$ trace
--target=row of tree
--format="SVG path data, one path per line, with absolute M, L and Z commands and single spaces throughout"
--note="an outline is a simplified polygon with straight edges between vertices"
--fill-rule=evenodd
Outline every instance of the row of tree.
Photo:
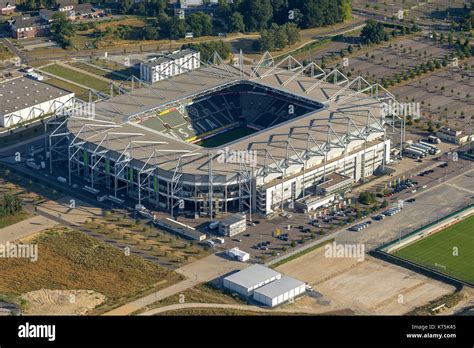
M 280 26 L 274 22 L 269 29 L 264 29 L 260 32 L 261 36 L 259 40 L 255 41 L 253 48 L 258 51 L 271 51 L 278 50 L 282 49 L 299 41 L 299 28 L 293 23 L 288 23 Z
M 394 38 L 399 35 L 404 35 L 412 33 L 418 32 L 422 29 L 414 22 L 411 27 L 405 26 L 394 27 L 391 32 L 391 33 L 385 31 L 385 25 L 382 23 L 375 20 L 369 19 L 366 23 L 361 32 L 360 37 L 362 43 L 367 44 L 378 44 L 384 41 L 388 41 L 390 37 L 389 38 L 390 33 Z
M 300 28 L 308 28 L 329 25 L 349 19 L 351 16 L 351 8 L 349 0 L 234 0 L 232 4 L 225 0 L 219 0 L 218 9 L 216 13 L 216 17 L 226 24 L 228 31 L 245 31 L 252 32 L 270 28 L 274 22 L 280 26 L 291 22 Z
M 200 52 L 201 60 L 206 62 L 213 56 L 214 52 L 217 52 L 221 58 L 225 60 L 229 58 L 231 54 L 231 47 L 230 43 L 226 42 L 220 40 L 220 41 L 205 42 L 198 44 L 191 43 L 182 46 L 182 50 L 183 49 L 189 48 Z

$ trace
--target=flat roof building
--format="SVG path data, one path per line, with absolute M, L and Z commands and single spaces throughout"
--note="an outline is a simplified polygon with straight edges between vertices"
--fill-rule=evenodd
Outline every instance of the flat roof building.
M 276 280 L 281 278 L 281 274 L 273 269 L 257 264 L 256 264 L 244 269 L 225 278 L 224 277 L 223 284 L 226 289 L 233 291 L 247 298 L 251 296 L 254 290 Z
M 188 239 L 194 240 L 201 241 L 205 240 L 207 236 L 204 234 L 198 231 L 192 227 L 173 220 L 168 218 L 165 219 L 156 221 L 155 220 L 154 224 L 169 232 L 173 233 L 178 234 Z
M 6 128 L 14 125 L 18 123 L 30 120 L 55 112 L 60 108 L 64 106 L 72 105 L 73 101 L 74 93 L 55 87 L 39 81 L 24 77 L 19 77 L 0 83 L 0 126 Z
M 254 300 L 268 306 L 273 307 L 285 302 L 290 301 L 301 294 L 305 293 L 306 288 L 306 284 L 302 281 L 286 276 L 284 276 L 279 279 L 255 290 L 253 296 Z
M 353 179 L 347 176 L 334 172 L 325 176 L 323 182 L 316 185 L 316 192 L 321 195 L 324 196 L 332 194 L 342 193 L 351 189 L 352 187 Z
M 227 217 L 219 222 L 219 233 L 225 236 L 231 237 L 240 233 L 244 232 L 246 229 L 246 215 L 244 214 L 237 213 Z

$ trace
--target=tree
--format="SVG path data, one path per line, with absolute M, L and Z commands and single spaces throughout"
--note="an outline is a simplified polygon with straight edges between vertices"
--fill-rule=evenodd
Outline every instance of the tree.
M 51 31 L 55 39 L 65 47 L 67 47 L 71 45 L 70 37 L 74 34 L 74 27 L 71 21 L 67 17 L 65 12 L 56 12 L 52 17 Z
M 341 13 L 341 17 L 342 21 L 350 20 L 351 18 L 351 8 L 350 1 L 348 0 L 341 0 L 339 5 Z
M 186 21 L 177 17 L 173 17 L 167 24 L 168 24 L 168 28 L 169 36 L 170 39 L 178 39 L 184 37 L 184 36 L 186 32 Z
M 383 40 L 384 36 L 384 28 L 383 24 L 374 20 L 370 19 L 366 23 L 360 35 L 360 38 L 363 43 L 370 43 L 370 42 L 378 44 L 379 43 Z
M 233 32 L 245 32 L 245 25 L 243 17 L 239 12 L 234 12 L 231 17 L 229 23 L 230 31 Z
M 220 55 L 222 59 L 228 59 L 231 53 L 231 47 L 230 43 L 222 41 L 212 41 L 210 42 L 205 42 L 198 44 L 186 44 L 181 47 L 183 49 L 189 48 L 200 52 L 201 60 L 208 61 L 216 51 Z
M 143 30 L 143 38 L 147 40 L 151 40 L 158 39 L 158 31 L 156 27 L 144 27 Z
M 122 0 L 120 5 L 119 10 L 122 14 L 126 14 L 130 13 L 133 7 L 133 0 Z
M 284 49 L 282 48 L 286 47 L 288 41 L 288 37 L 284 26 L 280 26 L 280 28 L 276 23 L 272 23 L 271 31 L 274 37 L 275 48 L 280 49 Z
M 213 30 L 212 19 L 210 16 L 201 12 L 197 12 L 190 15 L 187 19 L 187 23 L 189 28 L 193 33 L 195 37 L 211 35 Z
M 363 204 L 370 205 L 368 204 L 373 204 L 375 201 L 375 195 L 371 192 L 363 192 L 359 194 L 358 201 Z
M 288 23 L 284 25 L 286 26 L 285 27 L 287 38 L 288 44 L 291 45 L 299 41 L 300 37 L 300 29 L 293 23 Z
M 268 28 L 269 21 L 270 21 L 273 15 L 273 8 L 270 0 L 243 0 L 240 6 L 240 11 L 243 16 L 247 30 L 252 31 L 260 30 L 264 28 Z

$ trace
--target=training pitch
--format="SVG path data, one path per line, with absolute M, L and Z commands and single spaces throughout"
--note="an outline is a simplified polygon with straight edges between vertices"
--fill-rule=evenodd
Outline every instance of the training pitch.
M 405 247 L 393 253 L 393 255 L 427 268 L 474 285 L 474 216 L 471 216 L 459 222 L 421 240 Z

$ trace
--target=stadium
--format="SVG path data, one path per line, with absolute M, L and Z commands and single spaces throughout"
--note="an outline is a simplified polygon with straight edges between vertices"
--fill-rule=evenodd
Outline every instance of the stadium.
M 151 85 L 132 77 L 130 89 L 121 88 L 118 95 L 103 96 L 91 107 L 77 100 L 73 107 L 61 110 L 65 120 L 55 121 L 55 130 L 48 135 L 47 142 L 51 173 L 64 171 L 69 183 L 83 184 L 97 192 L 104 192 L 118 202 L 128 198 L 151 208 L 171 212 L 188 212 L 197 217 L 237 211 L 254 212 L 265 216 L 283 211 L 288 203 L 311 193 L 314 186 L 325 182 L 332 172 L 351 178 L 355 182 L 364 181 L 389 162 L 391 141 L 387 136 L 387 127 L 395 124 L 395 117 L 390 120 L 380 108 L 390 100 L 396 102 L 393 96 L 378 84 L 372 85 L 360 77 L 351 80 L 336 69 L 328 73 L 313 63 L 304 66 L 290 56 L 277 62 L 267 52 L 255 65 L 244 65 L 242 55 L 236 65 L 199 62 L 201 67 Z

